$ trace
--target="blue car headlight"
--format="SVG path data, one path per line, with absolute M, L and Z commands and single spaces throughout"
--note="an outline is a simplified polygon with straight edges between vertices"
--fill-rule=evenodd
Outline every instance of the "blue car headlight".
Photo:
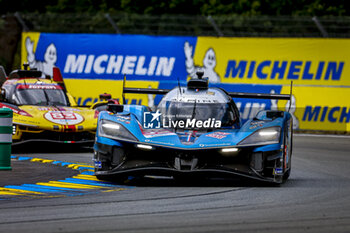
M 250 145 L 259 144 L 263 145 L 268 144 L 272 144 L 279 143 L 280 139 L 280 134 L 281 128 L 279 127 L 267 127 L 269 128 L 265 128 L 258 130 L 249 136 L 244 139 L 239 143 L 237 144 L 242 145 Z
M 122 125 L 118 123 L 112 121 L 106 120 L 101 120 L 99 124 L 98 130 L 99 136 L 115 139 L 125 140 L 130 141 L 138 141 L 137 138 Z

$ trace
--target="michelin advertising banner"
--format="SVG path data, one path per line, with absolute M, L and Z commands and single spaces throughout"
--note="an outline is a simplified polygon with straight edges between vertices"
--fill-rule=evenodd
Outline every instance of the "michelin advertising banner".
M 350 56 L 350 39 L 298 39 L 264 38 L 223 38 L 201 37 L 151 36 L 139 35 L 83 34 L 29 33 L 22 33 L 22 62 L 26 62 L 42 71 L 46 75 L 52 75 L 52 67 L 56 66 L 60 68 L 68 89 L 79 105 L 90 105 L 98 100 L 99 93 L 111 93 L 114 98 L 121 98 L 122 82 L 125 73 L 127 79 L 126 86 L 130 87 L 157 88 L 172 88 L 179 83 L 184 86 L 190 77 L 196 77 L 196 70 L 204 70 L 204 76 L 209 78 L 211 86 L 221 87 L 228 91 L 290 94 L 290 82 L 293 81 L 293 93 L 290 111 L 294 117 L 294 128 L 306 130 L 323 130 L 350 131 Z M 243 120 L 254 117 L 257 111 L 264 109 L 272 109 L 289 110 L 289 102 L 272 100 L 235 99 Z M 128 104 L 141 104 L 155 107 L 162 96 L 129 94 L 125 96 Z

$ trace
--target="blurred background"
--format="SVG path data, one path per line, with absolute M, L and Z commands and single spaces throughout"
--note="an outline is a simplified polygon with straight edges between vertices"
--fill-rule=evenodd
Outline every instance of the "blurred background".
M 47 67 L 51 71 L 53 66 L 60 67 L 67 86 L 79 105 L 87 106 L 97 101 L 99 94 L 106 92 L 113 93 L 114 98 L 120 98 L 122 91 L 122 82 L 124 73 L 128 76 L 128 85 L 134 87 L 171 89 L 179 83 L 186 85 L 187 79 L 195 75 L 195 70 L 204 68 L 211 83 L 228 91 L 289 94 L 292 80 L 294 84 L 291 109 L 294 119 L 294 128 L 302 130 L 320 130 L 350 132 L 350 110 L 348 98 L 350 94 L 350 69 L 348 68 L 350 48 L 350 1 L 344 0 L 238 0 L 234 1 L 220 0 L 171 0 L 167 1 L 159 0 L 49 0 L 45 1 L 31 0 L 0 0 L 0 65 L 4 66 L 7 73 L 19 68 L 31 56 L 30 66 L 34 68 Z M 262 109 L 272 109 L 289 110 L 289 102 L 283 101 L 243 100 L 237 99 L 237 104 L 244 119 L 249 119 Z M 147 105 L 153 107 L 159 103 L 161 96 L 127 94 L 126 103 Z
M 8 72 L 20 66 L 20 40 L 22 31 L 69 33 L 109 33 L 126 34 L 200 36 L 231 37 L 295 37 L 320 38 L 324 37 L 339 38 L 350 38 L 350 1 L 342 0 L 317 0 L 313 1 L 305 0 L 285 0 L 281 1 L 269 0 L 239 0 L 235 1 L 215 0 L 195 0 L 191 1 L 179 0 L 164 1 L 160 0 L 76 0 L 72 1 L 64 0 L 49 0 L 45 1 L 33 0 L 0 0 L 0 62 Z

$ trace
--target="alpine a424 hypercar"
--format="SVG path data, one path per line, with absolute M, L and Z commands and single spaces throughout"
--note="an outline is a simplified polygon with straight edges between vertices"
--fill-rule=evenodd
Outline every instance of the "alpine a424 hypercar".
M 148 89 L 124 88 L 124 93 L 165 94 L 154 113 L 145 106 L 129 105 L 109 105 L 106 111 L 100 112 L 98 122 L 94 153 L 95 174 L 98 179 L 123 179 L 128 176 L 143 176 L 147 175 L 168 176 L 183 178 L 187 176 L 224 177 L 248 178 L 275 183 L 281 183 L 288 179 L 291 169 L 292 141 L 292 118 L 290 112 L 265 110 L 258 112 L 254 118 L 242 124 L 239 113 L 233 98 L 245 98 L 278 99 L 289 100 L 291 95 L 273 94 L 243 93 L 228 93 L 222 89 L 213 87 L 208 89 L 208 80 L 203 78 L 189 80 L 186 87 L 179 86 L 171 90 L 159 89 Z
M 1 66 L 0 69 L 0 75 L 1 97 L 0 108 L 10 108 L 13 112 L 13 145 L 20 144 L 27 142 L 42 141 L 65 143 L 84 143 L 93 145 L 97 123 L 98 111 L 90 107 L 78 107 L 73 98 L 67 91 L 59 69 L 55 67 L 53 69 L 53 77 L 42 77 L 42 72 L 37 70 L 29 70 L 27 64 L 24 70 L 18 70 L 12 71 L 8 77 Z

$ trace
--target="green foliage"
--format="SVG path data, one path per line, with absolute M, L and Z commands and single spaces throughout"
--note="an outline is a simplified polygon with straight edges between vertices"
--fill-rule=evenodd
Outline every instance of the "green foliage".
M 4 28 L 5 24 L 5 20 L 1 18 L 0 19 L 0 31 Z
M 186 0 L 90 0 L 47 0 L 43 1 L 39 0 L 0 0 L 0 14 L 12 13 L 17 11 L 24 13 L 32 12 L 41 13 L 49 12 L 60 13 L 118 13 L 141 14 L 159 15 L 168 14 L 201 15 L 205 16 L 212 15 L 243 15 L 247 16 L 266 15 L 279 15 L 328 16 L 343 16 L 350 15 L 350 0 L 254 0 L 194 0 L 190 1 Z

